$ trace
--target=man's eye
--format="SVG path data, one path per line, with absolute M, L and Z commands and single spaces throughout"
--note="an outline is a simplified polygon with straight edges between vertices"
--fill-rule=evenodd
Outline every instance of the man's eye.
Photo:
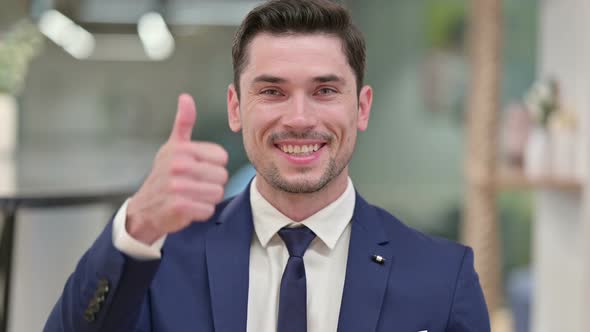
M 262 91 L 261 90 L 261 94 L 273 96 L 279 96 L 282 94 L 276 89 L 266 89 Z
M 321 95 L 325 95 L 332 94 L 338 92 L 335 89 L 331 88 L 320 88 L 317 93 Z

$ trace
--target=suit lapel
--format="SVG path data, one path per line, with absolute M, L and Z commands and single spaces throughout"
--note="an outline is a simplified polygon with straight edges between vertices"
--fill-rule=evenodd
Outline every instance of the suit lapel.
M 382 227 L 380 218 L 377 214 L 375 208 L 371 206 L 357 194 L 354 213 L 351 225 L 351 235 L 344 288 L 343 293 L 338 326 L 338 332 L 375 331 L 380 314 L 388 278 L 393 261 L 392 249 Z M 372 259 L 374 255 L 382 256 L 385 260 L 383 264 L 379 264 Z
M 227 205 L 208 234 L 206 241 L 206 255 L 211 301 L 215 330 L 223 332 L 228 331 L 245 331 L 247 324 L 248 290 L 249 284 L 249 262 L 250 248 L 253 231 L 252 215 L 248 187 Z

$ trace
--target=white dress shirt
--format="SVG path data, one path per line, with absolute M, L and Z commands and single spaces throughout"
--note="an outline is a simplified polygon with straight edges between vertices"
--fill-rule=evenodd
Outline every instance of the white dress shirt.
M 303 257 L 306 271 L 307 289 L 307 320 L 308 332 L 328 332 L 337 330 L 340 307 L 345 278 L 350 236 L 350 221 L 354 212 L 355 198 L 354 188 L 350 179 L 344 193 L 336 200 L 310 217 L 300 222 L 294 222 L 271 205 L 257 190 L 255 177 L 250 188 L 250 200 L 255 234 L 252 239 L 250 253 L 247 332 L 276 332 L 281 278 L 289 257 L 288 250 L 277 232 L 283 227 L 296 227 L 304 225 L 311 229 L 316 235 Z M 137 259 L 159 259 L 165 238 L 160 239 L 150 246 L 144 244 L 134 239 L 125 231 L 125 220 L 127 201 L 115 216 L 113 228 L 113 242 L 115 247 L 122 252 Z

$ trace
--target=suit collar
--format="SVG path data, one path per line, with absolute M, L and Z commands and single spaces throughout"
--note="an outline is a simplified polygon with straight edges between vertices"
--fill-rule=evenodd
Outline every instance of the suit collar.
M 355 210 L 351 224 L 351 235 L 347 265 L 338 326 L 338 331 L 344 332 L 365 331 L 372 331 L 376 330 L 391 268 L 394 263 L 393 251 L 382 224 L 382 217 L 378 213 L 377 209 L 369 205 L 357 192 Z M 380 264 L 373 259 L 376 255 L 384 259 L 384 263 Z
M 247 323 L 248 290 L 249 284 L 249 264 L 250 248 L 253 232 L 252 215 L 249 200 L 249 190 L 245 190 L 229 202 L 216 220 L 216 224 L 207 235 L 206 244 L 206 256 L 211 300 L 215 330 L 223 332 L 245 331 Z
M 268 202 L 256 188 L 256 176 L 252 181 L 250 187 L 250 199 L 253 217 L 254 231 L 262 246 L 266 247 L 272 238 L 282 227 L 293 225 L 304 225 L 311 229 L 316 235 L 328 248 L 333 249 L 353 216 L 353 212 L 356 197 L 353 184 L 349 177 L 347 187 L 337 199 L 322 209 L 306 219 L 300 222 L 296 222 L 286 216 Z

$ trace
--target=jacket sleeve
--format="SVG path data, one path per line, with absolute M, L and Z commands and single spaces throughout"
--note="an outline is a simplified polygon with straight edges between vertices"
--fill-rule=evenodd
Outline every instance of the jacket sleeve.
M 474 268 L 474 257 L 472 248 L 466 248 L 456 282 L 454 295 L 447 327 L 446 332 L 490 332 L 490 324 L 488 312 L 483 292 L 479 282 L 478 276 Z
M 68 279 L 62 294 L 53 309 L 44 328 L 44 332 L 91 332 L 100 331 L 123 332 L 134 331 L 141 326 L 141 331 L 145 330 L 149 323 L 149 287 L 159 267 L 160 260 L 139 261 L 131 258 L 118 251 L 112 244 L 112 221 L 103 231 L 92 246 L 83 256 L 78 263 L 74 272 Z

